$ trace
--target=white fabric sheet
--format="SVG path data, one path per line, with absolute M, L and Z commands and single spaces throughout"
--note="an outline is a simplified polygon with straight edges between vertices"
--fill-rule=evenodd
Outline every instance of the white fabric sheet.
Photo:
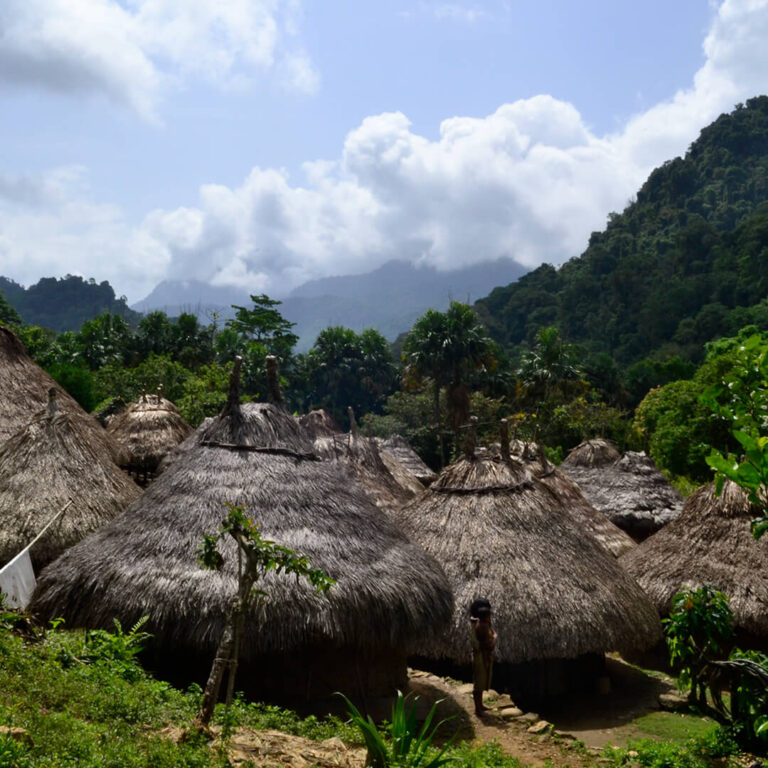
M 30 557 L 30 547 L 27 547 L 15 557 L 0 570 L 0 593 L 4 593 L 4 600 L 6 607 L 25 609 L 31 599 L 36 584 L 35 576 Z

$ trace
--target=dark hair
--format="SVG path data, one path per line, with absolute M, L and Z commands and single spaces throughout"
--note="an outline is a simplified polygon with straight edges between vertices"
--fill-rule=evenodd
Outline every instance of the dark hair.
M 482 618 L 491 614 L 491 604 L 486 598 L 480 598 L 473 601 L 469 609 L 469 615 L 473 618 Z

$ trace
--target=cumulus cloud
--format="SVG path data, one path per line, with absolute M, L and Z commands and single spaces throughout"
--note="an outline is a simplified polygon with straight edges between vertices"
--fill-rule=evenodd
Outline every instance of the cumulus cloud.
M 239 86 L 255 74 L 274 70 L 287 85 L 311 92 L 318 86 L 318 75 L 308 57 L 296 42 L 295 5 L 291 0 L 196 0 L 129 0 L 122 4 L 116 0 L 4 0 L 0 5 L 0 79 L 12 84 L 40 86 L 57 91 L 98 93 L 130 106 L 147 119 L 156 119 L 158 103 L 166 89 L 195 76 L 222 86 Z
M 653 168 L 685 150 L 703 127 L 736 103 L 768 89 L 768 0 L 724 0 L 703 45 L 707 59 L 688 88 L 628 121 L 622 130 L 607 136 L 594 135 L 574 105 L 543 95 L 500 106 L 493 114 L 481 118 L 457 117 L 444 120 L 434 141 L 414 132 L 406 115 L 396 112 L 368 117 L 349 133 L 336 159 L 307 162 L 301 180 L 271 168 L 253 168 L 239 186 L 204 185 L 196 207 L 151 211 L 137 229 L 127 233 L 116 212 L 96 206 L 94 222 L 86 221 L 85 208 L 67 211 L 62 230 L 76 242 L 73 232 L 83 229 L 86 244 L 104 242 L 101 232 L 121 231 L 124 271 L 114 268 L 117 284 L 139 286 L 137 275 L 205 280 L 218 285 L 237 285 L 279 296 L 305 280 L 326 275 L 367 271 L 394 257 L 447 269 L 505 256 L 531 267 L 545 261 L 556 264 L 583 251 L 591 231 L 604 227 L 608 212 L 622 209 Z M 27 223 L 32 229 L 41 215 L 28 181 L 4 182 L 0 179 L 0 197 L 15 194 L 28 200 Z M 9 225 L 21 233 L 21 225 L 3 219 L 0 207 L 0 233 Z M 45 248 L 58 245 L 52 231 Z M 40 226 L 53 228 L 53 218 Z

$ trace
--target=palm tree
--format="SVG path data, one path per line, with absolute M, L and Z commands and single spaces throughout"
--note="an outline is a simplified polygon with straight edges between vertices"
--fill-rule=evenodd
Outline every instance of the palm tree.
M 440 431 L 441 457 L 444 464 L 446 460 L 441 424 L 440 393 L 444 386 L 447 390 L 448 422 L 454 433 L 469 417 L 469 380 L 471 375 L 484 367 L 491 367 L 495 364 L 492 341 L 474 311 L 466 304 L 452 301 L 446 313 L 430 310 L 417 320 L 405 341 L 403 352 L 405 366 L 404 375 L 406 383 L 423 383 L 426 378 L 432 381 L 435 428 Z

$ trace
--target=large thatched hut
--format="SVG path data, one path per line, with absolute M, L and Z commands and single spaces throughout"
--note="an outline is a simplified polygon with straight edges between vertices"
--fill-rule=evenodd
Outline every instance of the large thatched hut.
M 541 447 L 533 443 L 517 441 L 511 447 L 512 454 L 526 465 L 536 478 L 550 489 L 561 504 L 579 525 L 584 525 L 600 543 L 613 555 L 617 558 L 637 545 L 632 538 L 609 520 L 606 515 L 596 510 L 585 497 L 577 483 L 570 478 L 562 469 L 550 462 Z
M 652 645 L 661 637 L 659 617 L 641 590 L 591 534 L 564 509 L 553 492 L 541 482 L 518 460 L 501 456 L 480 459 L 469 449 L 462 458 L 445 469 L 424 494 L 405 506 L 395 518 L 402 528 L 441 563 L 453 588 L 456 600 L 451 631 L 421 645 L 419 654 L 437 663 L 444 659 L 456 665 L 467 665 L 471 658 L 467 610 L 472 601 L 483 596 L 491 601 L 498 638 L 496 657 L 501 668 L 494 671 L 494 680 L 504 680 L 515 696 L 525 699 L 555 692 L 566 681 L 552 678 L 552 663 L 592 655 L 600 660 L 604 651 L 623 651 Z
M 117 460 L 118 455 L 116 446 L 100 424 L 86 413 L 76 401 L 49 375 L 30 358 L 17 336 L 9 329 L 0 325 L 0 444 L 14 434 L 20 431 L 47 403 L 50 389 L 55 389 L 59 410 L 82 419 L 84 429 L 88 432 L 90 441 L 99 446 Z
M 406 682 L 406 653 L 413 640 L 439 630 L 451 614 L 452 596 L 441 567 L 376 509 L 342 463 L 318 460 L 304 431 L 279 405 L 252 403 L 240 406 L 233 395 L 224 411 L 205 428 L 197 445 L 181 455 L 124 514 L 62 557 L 42 574 L 31 609 L 44 617 L 63 616 L 69 626 L 109 626 L 115 616 L 126 626 L 148 613 L 154 640 L 154 665 L 174 679 L 200 678 L 209 669 L 236 586 L 237 555 L 232 541 L 222 544 L 226 563 L 220 572 L 203 571 L 195 554 L 205 535 L 217 531 L 229 503 L 242 506 L 268 539 L 307 555 L 312 565 L 338 581 L 328 594 L 318 595 L 305 582 L 271 572 L 258 586 L 269 594 L 269 600 L 253 608 L 246 625 L 239 682 L 250 693 L 296 706 L 311 702 L 328 707 L 330 693 L 340 690 L 371 707 L 378 697 L 389 696 Z
M 106 429 L 120 448 L 121 456 L 120 465 L 144 484 L 153 477 L 162 458 L 192 434 L 193 429 L 183 418 L 174 404 L 162 396 L 159 391 L 155 394 L 144 395 L 110 420 Z
M 398 462 L 422 483 L 425 487 L 436 479 L 437 473 L 428 467 L 403 436 L 396 434 L 384 439 L 376 439 L 382 455 L 391 457 Z
M 0 565 L 7 562 L 28 545 L 52 518 L 71 500 L 70 506 L 33 547 L 30 554 L 35 568 L 42 568 L 66 550 L 109 521 L 141 495 L 141 490 L 112 460 L 108 452 L 93 437 L 85 419 L 58 409 L 56 390 L 51 388 L 49 404 L 20 431 L 8 439 L 0 448 Z
M 768 536 L 756 541 L 750 532 L 750 522 L 758 513 L 751 506 L 744 491 L 730 481 L 726 481 L 721 496 L 715 496 L 713 482 L 699 489 L 687 499 L 679 517 L 621 558 L 620 562 L 636 579 L 662 615 L 668 615 L 673 596 L 683 588 L 696 588 L 708 583 L 728 595 L 738 631 L 743 637 L 738 641 L 768 647 Z
M 636 541 L 641 541 L 677 517 L 682 509 L 683 497 L 667 480 L 645 453 L 629 451 L 611 461 L 612 447 L 605 441 L 590 441 L 575 448 L 563 462 L 562 469 L 578 484 L 587 500 L 599 511 L 605 514 L 613 523 L 626 532 Z M 598 443 L 601 450 L 595 449 Z

